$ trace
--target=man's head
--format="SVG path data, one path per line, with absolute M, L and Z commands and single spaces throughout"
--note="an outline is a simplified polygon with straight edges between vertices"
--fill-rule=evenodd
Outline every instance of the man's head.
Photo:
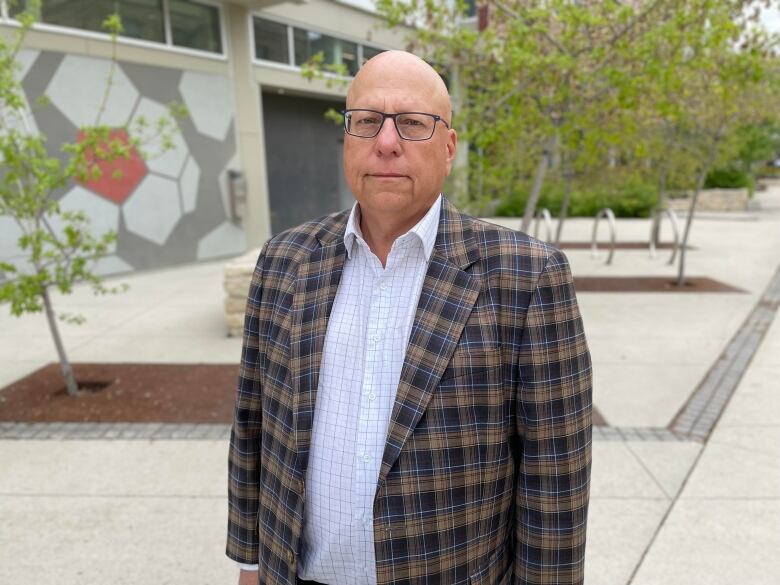
M 345 134 L 344 147 L 344 164 L 346 179 L 362 210 L 404 223 L 415 222 L 425 213 L 440 192 L 446 177 L 450 172 L 457 142 L 456 132 L 448 128 L 452 120 L 451 105 L 446 86 L 436 71 L 421 59 L 409 53 L 400 51 L 386 51 L 366 63 L 354 78 L 347 96 L 347 109 L 368 109 L 390 114 L 402 112 L 422 112 L 440 116 L 442 121 L 436 121 L 432 138 L 422 141 L 403 140 L 399 135 L 392 119 L 386 118 L 376 137 L 364 138 Z

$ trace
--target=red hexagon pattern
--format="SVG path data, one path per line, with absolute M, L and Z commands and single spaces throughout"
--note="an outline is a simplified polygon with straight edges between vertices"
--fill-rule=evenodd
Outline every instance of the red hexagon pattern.
M 148 168 L 137 150 L 133 146 L 128 157 L 118 157 L 111 161 L 101 160 L 91 152 L 87 152 L 87 159 L 90 163 L 94 162 L 101 171 L 99 178 L 92 178 L 87 181 L 78 181 L 84 186 L 97 194 L 118 204 L 122 204 L 132 193 L 136 187 L 148 173 Z M 127 131 L 123 129 L 113 129 L 108 137 L 110 141 L 118 140 L 125 144 L 129 143 Z M 77 135 L 77 142 L 82 143 L 85 138 L 84 132 L 80 130 Z

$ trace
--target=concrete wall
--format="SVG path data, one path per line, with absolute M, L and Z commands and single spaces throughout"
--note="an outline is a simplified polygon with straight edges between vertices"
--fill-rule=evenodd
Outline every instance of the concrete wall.
M 241 253 L 249 247 L 259 247 L 271 234 L 271 209 L 263 116 L 262 92 L 343 102 L 348 80 L 305 80 L 294 66 L 268 64 L 254 59 L 251 14 L 268 14 L 291 24 L 383 48 L 402 47 L 404 34 L 383 28 L 378 18 L 368 10 L 332 0 L 310 0 L 303 4 L 283 3 L 254 11 L 245 4 L 224 2 L 221 9 L 224 55 L 208 55 L 164 45 L 122 39 L 113 47 L 106 35 L 42 25 L 29 32 L 20 58 L 22 87 L 30 104 L 44 93 L 52 100 L 49 106 L 35 110 L 30 118 L 34 127 L 48 136 L 50 154 L 60 156 L 60 144 L 77 140 L 79 126 L 94 124 L 111 64 L 111 52 L 116 50 L 117 68 L 103 121 L 118 128 L 129 127 L 141 116 L 153 120 L 162 115 L 168 102 L 183 102 L 190 114 L 180 122 L 174 149 L 160 156 L 127 164 L 120 184 L 74 184 L 56 194 L 64 208 L 86 210 L 97 233 L 112 229 L 118 233 L 118 243 L 97 271 L 105 274 L 166 266 Z M 227 176 L 229 170 L 240 171 L 245 180 L 247 200 L 243 218 L 232 217 Z M 16 243 L 19 233 L 11 219 L 0 217 L 0 260 L 21 261 Z M 7 37 L 15 32 L 14 26 L 0 24 L 0 34 Z

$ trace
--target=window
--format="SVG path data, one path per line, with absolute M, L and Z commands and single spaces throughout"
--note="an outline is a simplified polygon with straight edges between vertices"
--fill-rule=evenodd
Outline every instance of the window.
M 324 64 L 336 65 L 341 64 L 345 66 L 347 74 L 354 76 L 361 65 L 358 60 L 360 52 L 362 49 L 363 62 L 385 50 L 363 45 L 356 42 L 343 39 L 312 30 L 300 28 L 274 20 L 255 16 L 253 20 L 255 52 L 255 58 L 260 60 L 299 66 L 310 60 L 315 54 L 322 52 L 324 56 Z
M 367 46 L 363 46 L 363 65 L 366 61 L 381 53 L 385 50 Z
M 39 20 L 44 23 L 98 32 L 106 32 L 101 24 L 107 16 L 115 11 L 120 15 L 124 29 L 123 36 L 158 42 L 165 42 L 165 31 L 162 0 L 124 0 L 120 2 L 113 0 L 41 0 Z M 10 17 L 19 14 L 24 8 L 24 2 L 18 2 L 10 6 Z
M 171 0 L 167 3 L 162 0 L 40 0 L 40 10 L 39 19 L 42 23 L 97 32 L 106 32 L 102 24 L 106 17 L 115 12 L 120 16 L 124 30 L 122 36 L 142 40 L 169 44 L 214 53 L 222 53 L 222 45 L 219 10 L 216 6 L 191 0 Z M 5 1 L 9 16 L 14 17 L 23 11 L 29 0 Z M 170 35 L 165 31 L 170 26 Z
M 219 12 L 217 7 L 184 0 L 170 0 L 170 14 L 172 41 L 173 45 L 211 52 L 222 53 Z
M 295 61 L 296 65 L 302 65 L 317 53 L 322 52 L 325 58 L 324 63 L 333 65 L 342 64 L 346 66 L 348 74 L 354 76 L 357 72 L 357 44 L 352 42 L 339 39 L 313 31 L 294 28 L 294 39 Z
M 289 54 L 287 25 L 259 18 L 254 18 L 254 32 L 255 54 L 256 58 L 271 61 L 288 64 L 290 63 L 290 58 Z

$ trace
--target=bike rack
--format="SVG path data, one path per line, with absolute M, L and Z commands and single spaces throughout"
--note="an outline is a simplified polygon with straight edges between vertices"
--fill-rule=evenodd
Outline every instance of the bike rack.
M 608 265 L 612 264 L 616 243 L 616 228 L 614 212 L 609 208 L 603 208 L 596 214 L 592 232 L 591 249 L 591 255 L 594 259 L 598 257 L 598 251 L 597 240 L 599 220 L 603 217 L 607 219 L 610 232 L 610 248 L 606 263 Z
M 657 255 L 656 247 L 658 246 L 657 237 L 660 231 L 660 223 L 664 216 L 668 217 L 672 228 L 673 236 L 673 247 L 671 257 L 666 264 L 672 265 L 676 258 L 680 244 L 679 236 L 680 232 L 679 227 L 679 223 L 676 215 L 668 208 L 655 209 L 652 216 L 649 246 L 650 257 L 654 259 Z
M 553 236 L 552 217 L 550 212 L 547 208 L 543 208 L 537 212 L 535 216 L 535 222 L 534 237 L 538 239 L 540 220 L 544 219 L 546 230 L 547 235 L 546 242 L 552 242 Z

